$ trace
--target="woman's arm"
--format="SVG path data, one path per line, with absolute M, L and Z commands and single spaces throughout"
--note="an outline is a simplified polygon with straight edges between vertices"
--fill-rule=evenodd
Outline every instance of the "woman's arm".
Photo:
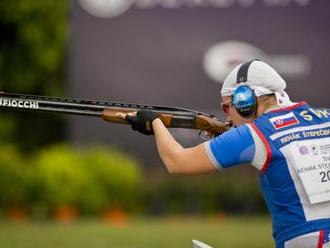
M 159 118 L 157 118 L 152 123 L 156 141 L 157 146 L 159 154 L 169 173 L 178 174 L 200 174 L 204 173 L 213 172 L 217 170 L 213 163 L 209 159 L 207 153 L 203 144 L 190 148 L 183 148 L 173 137 L 167 129 Z
M 248 127 L 244 125 L 238 128 L 234 128 L 215 138 L 207 142 L 191 148 L 184 148 L 175 140 L 159 118 L 157 114 L 151 111 L 141 111 L 127 115 L 123 114 L 118 114 L 118 115 L 131 123 L 133 129 L 147 135 L 154 134 L 159 154 L 166 167 L 170 173 L 179 174 L 199 174 L 211 172 L 224 168 L 228 168 L 243 163 L 250 163 L 253 161 L 255 153 L 255 147 L 253 138 Z

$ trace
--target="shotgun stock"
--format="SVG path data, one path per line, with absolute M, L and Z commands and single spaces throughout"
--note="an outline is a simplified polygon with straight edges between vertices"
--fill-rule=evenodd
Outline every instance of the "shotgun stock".
M 46 96 L 29 95 L 6 93 L 0 92 L 0 108 L 27 111 L 40 111 L 64 113 L 79 115 L 95 116 L 109 122 L 123 124 L 129 124 L 127 121 L 118 116 L 118 113 L 122 113 L 126 114 L 135 112 L 141 110 L 150 110 L 159 113 L 162 121 L 167 128 L 181 128 L 198 129 L 202 131 L 207 131 L 211 136 L 215 136 L 224 132 L 230 129 L 230 124 L 216 119 L 213 115 L 187 109 L 174 107 L 147 105 L 141 104 L 123 103 L 108 101 L 102 101 L 86 100 L 67 98 L 62 98 Z

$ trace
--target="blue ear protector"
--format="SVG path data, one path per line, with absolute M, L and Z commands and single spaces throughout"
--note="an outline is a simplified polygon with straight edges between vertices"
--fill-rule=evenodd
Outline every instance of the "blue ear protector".
M 232 104 L 233 106 L 241 116 L 247 118 L 251 117 L 256 114 L 257 108 L 257 98 L 255 94 L 253 89 L 246 85 L 242 85 L 237 88 L 236 89 L 233 93 L 231 97 L 232 97 Z M 241 65 L 241 66 L 238 71 L 237 76 L 237 84 L 239 84 L 247 81 L 248 73 L 249 68 L 252 62 L 257 61 L 255 60 L 251 60 Z
M 241 116 L 247 118 L 251 117 L 256 114 L 257 106 L 257 100 L 253 89 L 246 85 L 242 85 L 237 88 L 232 95 L 232 104 L 233 106 Z

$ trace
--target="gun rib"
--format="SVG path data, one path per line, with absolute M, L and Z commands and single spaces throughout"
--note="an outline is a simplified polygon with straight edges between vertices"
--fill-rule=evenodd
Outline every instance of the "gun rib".
M 102 101 L 86 100 L 69 98 L 65 98 L 19 94 L 5 93 L 0 93 L 0 107 L 22 109 L 22 110 L 58 112 L 84 115 L 101 116 L 104 109 L 109 108 L 118 108 L 131 109 L 132 111 L 144 109 L 166 114 L 173 114 L 176 116 L 182 116 L 193 117 L 197 114 L 201 114 L 212 117 L 212 115 L 197 112 L 192 110 L 181 108 L 162 106 L 141 104 L 129 103 L 123 103 L 108 101 Z

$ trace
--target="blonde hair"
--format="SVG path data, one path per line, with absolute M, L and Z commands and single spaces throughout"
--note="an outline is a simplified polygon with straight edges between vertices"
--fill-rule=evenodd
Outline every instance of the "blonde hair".
M 277 105 L 277 101 L 276 96 L 275 94 L 269 94 L 267 95 L 263 95 L 257 98 L 258 103 L 259 105 L 261 104 L 265 106 L 267 108 L 271 107 L 275 105 Z

